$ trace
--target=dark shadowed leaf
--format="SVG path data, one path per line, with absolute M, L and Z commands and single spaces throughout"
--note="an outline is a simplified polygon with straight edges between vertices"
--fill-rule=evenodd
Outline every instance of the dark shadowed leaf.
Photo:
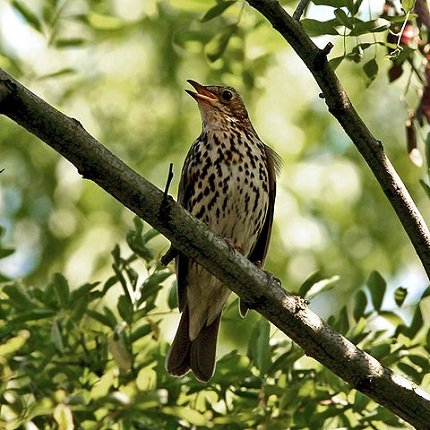
M 234 0 L 230 1 L 222 1 L 220 2 L 215 6 L 208 10 L 205 14 L 201 19 L 201 22 L 205 22 L 210 20 L 220 15 L 228 8 L 233 5 L 237 1 Z
M 364 291 L 363 290 L 359 290 L 355 295 L 354 307 L 353 312 L 353 316 L 356 321 L 359 321 L 362 316 L 364 316 L 364 313 L 367 306 L 367 297 Z
M 222 56 L 226 49 L 228 45 L 230 39 L 236 32 L 238 28 L 236 24 L 229 26 L 223 31 L 215 36 L 206 46 L 206 55 L 210 62 L 214 62 L 215 61 Z
M 339 23 L 337 19 L 333 19 L 328 21 L 320 21 L 312 19 L 302 19 L 301 23 L 304 29 L 309 36 L 314 37 L 324 35 L 340 35 L 336 29 L 337 26 L 339 26 Z
M 379 68 L 377 63 L 375 59 L 371 59 L 363 65 L 363 70 L 367 77 L 368 78 L 367 85 L 369 85 L 375 80 L 378 73 Z
M 63 275 L 59 273 L 55 273 L 53 277 L 53 285 L 56 296 L 58 301 L 62 307 L 67 307 L 69 301 L 70 289 L 68 283 L 66 279 Z
M 42 31 L 42 25 L 39 19 L 31 9 L 30 9 L 24 4 L 20 1 L 16 0 L 12 0 L 11 4 L 14 9 L 20 14 L 27 23 L 30 26 L 37 31 L 41 33 Z
M 354 20 L 354 18 L 348 16 L 344 10 L 339 8 L 337 9 L 336 9 L 334 13 L 340 25 L 342 25 L 348 28 L 352 28 Z
M 121 295 L 118 300 L 118 309 L 119 313 L 123 320 L 127 322 L 129 324 L 131 324 L 133 320 L 133 305 L 130 300 L 130 297 L 127 295 Z
M 329 65 L 331 66 L 332 70 L 336 70 L 337 68 L 345 58 L 346 57 L 342 55 L 342 56 L 335 57 L 329 60 Z
M 370 275 L 367 284 L 371 294 L 371 298 L 374 308 L 379 311 L 381 308 L 386 289 L 386 282 L 382 276 L 377 271 L 373 271 Z

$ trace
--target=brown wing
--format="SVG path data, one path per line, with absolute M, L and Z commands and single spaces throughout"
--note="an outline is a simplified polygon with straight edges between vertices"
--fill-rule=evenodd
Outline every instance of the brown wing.
M 276 176 L 280 169 L 282 162 L 278 154 L 266 145 L 264 145 L 269 179 L 269 201 L 268 210 L 263 228 L 249 257 L 249 260 L 254 263 L 258 263 L 261 267 L 264 263 L 266 257 L 271 234 L 273 219 L 275 198 L 276 196 Z M 249 307 L 239 299 L 239 310 L 242 317 L 246 316 Z
M 269 200 L 268 211 L 266 215 L 265 223 L 254 247 L 249 257 L 249 260 L 254 263 L 260 262 L 262 266 L 266 257 L 271 234 L 273 219 L 275 198 L 276 196 L 276 177 L 281 165 L 281 160 L 277 153 L 265 144 L 266 160 L 268 172 L 269 186 Z

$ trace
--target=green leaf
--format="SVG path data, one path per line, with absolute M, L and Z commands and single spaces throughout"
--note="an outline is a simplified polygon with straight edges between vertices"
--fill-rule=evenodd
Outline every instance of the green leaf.
M 403 304 L 407 296 L 408 292 L 408 291 L 406 288 L 402 287 L 397 287 L 394 293 L 394 298 L 397 305 L 397 306 L 401 307 Z
M 413 339 L 421 328 L 423 327 L 423 319 L 420 307 L 418 304 L 417 306 L 414 313 L 411 324 L 408 331 L 410 340 L 411 339 Z
M 0 249 L 0 259 L 3 258 L 4 258 L 14 253 L 15 251 L 15 249 L 8 248 L 10 249 L 5 248 L 4 249 Z
M 70 289 L 68 283 L 66 279 L 63 275 L 59 273 L 55 273 L 53 276 L 53 285 L 55 293 L 57 297 L 58 301 L 63 308 L 66 308 L 69 302 Z
M 397 363 L 397 367 L 408 377 L 414 382 L 417 384 L 420 384 L 424 375 L 419 372 L 413 367 L 405 363 Z
M 329 64 L 333 71 L 335 71 L 337 68 L 345 58 L 345 56 L 341 55 L 343 56 L 335 57 L 329 60 Z
M 353 3 L 352 7 L 350 11 L 351 12 L 353 16 L 357 14 L 360 8 L 363 1 L 364 0 L 355 0 Z
M 22 312 L 18 314 L 12 319 L 11 318 L 10 322 L 15 324 L 25 322 L 44 319 L 49 318 L 56 314 L 56 311 L 49 309 L 35 309 L 28 311 Z
M 130 325 L 133 321 L 134 310 L 133 309 L 133 305 L 130 300 L 129 296 L 125 295 L 121 295 L 119 298 L 118 303 L 118 311 L 122 319 L 128 323 Z
M 233 0 L 231 1 L 222 1 L 207 11 L 203 17 L 201 18 L 201 22 L 206 22 L 220 15 L 228 8 L 233 5 L 237 1 Z
M 52 324 L 51 331 L 51 338 L 53 343 L 58 350 L 62 353 L 64 353 L 64 349 L 63 338 L 61 333 L 61 329 L 59 321 L 55 319 Z
M 13 307 L 19 310 L 24 310 L 31 309 L 35 307 L 35 305 L 28 294 L 21 285 L 17 283 L 6 285 L 3 289 L 4 293 L 9 297 L 9 300 Z
M 25 5 L 20 1 L 16 0 L 12 0 L 11 4 L 12 6 L 32 28 L 41 33 L 42 33 L 42 25 L 38 17 Z
M 345 6 L 345 0 L 314 0 L 312 1 L 315 5 L 319 5 L 330 6 L 336 8 L 346 7 Z
M 410 339 L 413 339 L 421 328 L 423 327 L 423 320 L 421 311 L 419 305 L 417 305 L 410 326 L 401 325 L 397 327 L 395 335 L 396 336 L 401 333 L 403 334 Z
M 160 234 L 157 229 L 151 228 L 142 236 L 142 242 L 145 244 L 151 240 L 156 237 Z
M 390 345 L 386 343 L 384 343 L 379 345 L 373 346 L 370 350 L 370 354 L 374 357 L 379 360 L 385 357 L 389 354 L 390 354 Z
M 76 289 L 72 290 L 70 294 L 70 298 L 69 300 L 71 304 L 72 304 L 78 301 L 83 297 L 86 296 L 97 287 L 100 283 L 99 282 L 96 282 L 92 283 L 88 283 L 84 284 Z
M 340 312 L 337 320 L 335 326 L 336 330 L 340 332 L 341 334 L 345 334 L 348 332 L 349 328 L 349 321 L 347 307 L 343 306 Z
M 321 280 L 312 285 L 312 286 L 308 291 L 305 297 L 309 300 L 313 299 L 316 296 L 321 293 L 325 291 L 327 291 L 333 288 L 335 284 L 340 278 L 338 275 L 336 275 L 330 278 Z
M 313 285 L 321 279 L 321 273 L 318 269 L 317 271 L 312 272 L 299 288 L 298 295 L 304 298 L 306 294 L 312 286 Z
M 176 281 L 174 282 L 173 282 L 171 287 L 170 288 L 167 300 L 167 303 L 170 309 L 174 309 L 178 307 L 177 293 L 176 288 L 177 290 L 177 285 Z
M 409 354 L 407 357 L 413 364 L 421 368 L 424 374 L 427 374 L 430 368 L 430 364 L 428 358 L 429 357 L 424 357 L 420 355 L 414 354 Z
M 390 26 L 390 22 L 387 20 L 381 18 L 377 18 L 379 19 L 364 22 L 356 19 L 354 21 L 354 25 L 349 35 L 355 37 L 366 34 L 379 32 L 386 31 Z
M 64 68 L 48 74 L 42 75 L 38 77 L 38 80 L 42 80 L 56 78 L 76 73 L 76 69 L 68 67 L 69 68 Z
M 367 85 L 369 86 L 375 79 L 378 73 L 379 68 L 377 63 L 375 59 L 370 60 L 364 64 L 363 69 L 368 79 Z
M 226 49 L 228 45 L 230 38 L 236 33 L 238 28 L 237 25 L 232 25 L 227 27 L 224 31 L 216 35 L 206 46 L 206 55 L 209 61 L 213 62 L 222 56 Z
M 386 290 L 386 282 L 382 276 L 377 271 L 373 271 L 370 275 L 367 284 L 371 294 L 371 299 L 375 310 L 379 311 L 381 308 L 383 300 Z
M 348 17 L 348 16 L 344 10 L 339 8 L 340 9 L 336 9 L 334 13 L 340 25 L 342 25 L 350 29 L 352 28 L 354 20 L 352 17 Z
M 379 311 L 379 315 L 385 319 L 389 322 L 395 327 L 397 327 L 403 324 L 405 322 L 404 321 L 401 316 L 396 313 L 392 311 Z
M 256 358 L 256 364 L 261 374 L 265 375 L 269 369 L 272 363 L 272 357 L 270 349 L 270 324 L 265 318 L 261 317 L 258 323 L 258 332 L 256 348 L 257 355 Z
M 30 337 L 30 332 L 27 330 L 21 330 L 17 335 L 3 342 L 0 346 L 0 356 L 2 359 L 6 358 L 10 355 L 12 355 L 21 349 L 25 344 Z
M 336 29 L 339 24 L 337 19 L 334 19 L 326 21 L 320 21 L 312 19 L 302 19 L 300 22 L 303 27 L 305 31 L 310 37 L 314 37 L 324 35 L 340 35 Z
M 133 343 L 139 339 L 146 336 L 152 332 L 152 325 L 150 324 L 145 324 L 132 331 L 130 337 L 130 341 Z
M 416 0 L 401 0 L 402 9 L 403 9 L 406 14 L 411 12 L 415 6 Z
M 114 329 L 117 324 L 117 322 L 116 321 L 112 321 L 111 318 L 110 318 L 105 315 L 100 313 L 100 312 L 88 309 L 86 313 L 90 317 L 102 324 Z
M 73 48 L 80 47 L 86 44 L 88 40 L 81 38 L 70 38 L 68 39 L 59 39 L 55 41 L 54 46 L 61 49 L 62 48 Z
M 364 291 L 363 290 L 359 290 L 355 295 L 355 300 L 353 312 L 353 316 L 356 321 L 359 321 L 362 316 L 363 318 L 368 302 L 367 297 Z

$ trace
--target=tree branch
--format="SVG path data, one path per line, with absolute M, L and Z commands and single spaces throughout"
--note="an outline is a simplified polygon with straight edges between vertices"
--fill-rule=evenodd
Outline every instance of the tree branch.
M 300 0 L 298 5 L 297 6 L 297 7 L 293 14 L 293 18 L 298 21 L 299 21 L 304 11 L 308 5 L 310 1 L 311 0 Z
M 291 17 L 282 7 L 277 0 L 247 0 L 249 4 L 267 18 L 272 25 L 292 47 L 304 62 L 316 80 L 322 91 L 329 110 L 338 121 L 351 139 L 369 166 L 395 211 L 417 253 L 428 276 L 430 279 L 430 233 L 424 220 L 393 166 L 385 154 L 382 143 L 373 136 L 357 113 L 337 77 L 327 62 L 326 53 L 317 47 L 303 29 L 300 23 Z
M 413 383 L 385 368 L 375 359 L 355 346 L 348 340 L 334 331 L 309 309 L 304 299 L 289 294 L 265 273 L 240 254 L 232 249 L 227 243 L 209 230 L 206 225 L 193 217 L 169 196 L 132 170 L 84 130 L 77 120 L 67 117 L 32 93 L 0 69 L 0 113 L 4 114 L 37 136 L 75 165 L 84 177 L 92 180 L 123 204 L 166 236 L 172 243 L 173 247 L 195 260 L 224 282 L 250 306 L 255 309 L 302 347 L 306 354 L 314 358 L 347 382 L 419 429 L 429 428 L 430 416 L 430 396 Z

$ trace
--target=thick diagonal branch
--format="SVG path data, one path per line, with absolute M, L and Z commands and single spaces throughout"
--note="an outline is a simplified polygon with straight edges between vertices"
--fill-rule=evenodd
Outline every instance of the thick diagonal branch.
M 282 7 L 277 0 L 247 0 L 249 4 L 256 9 L 269 20 L 272 25 L 290 44 L 306 65 L 316 80 L 322 91 L 329 110 L 338 121 L 351 139 L 369 166 L 394 209 L 420 259 L 429 278 L 430 278 L 430 233 L 424 220 L 407 190 L 394 168 L 385 154 L 382 143 L 373 136 L 356 111 L 339 81 L 327 62 L 326 53 L 317 47 L 303 29 L 300 23 L 291 17 Z
M 4 114 L 37 136 L 72 163 L 84 177 L 93 181 L 123 204 L 166 236 L 177 250 L 194 259 L 223 281 L 248 304 L 259 312 L 303 348 L 306 354 L 316 359 L 352 386 L 358 389 L 420 429 L 429 428 L 430 416 L 430 396 L 411 382 L 383 367 L 378 361 L 361 350 L 331 328 L 310 310 L 303 299 L 289 294 L 263 272 L 209 230 L 204 224 L 193 217 L 163 192 L 131 169 L 85 131 L 77 120 L 67 117 L 32 93 L 0 69 L 0 113 Z

